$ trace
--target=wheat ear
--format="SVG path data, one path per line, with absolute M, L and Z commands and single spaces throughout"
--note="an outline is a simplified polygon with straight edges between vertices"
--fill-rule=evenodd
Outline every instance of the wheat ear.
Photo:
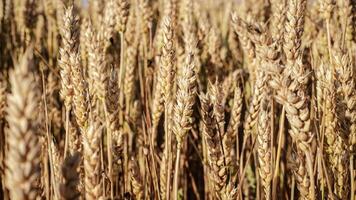
M 103 45 L 103 49 L 106 50 L 111 44 L 110 39 L 114 37 L 115 31 L 115 27 L 117 23 L 116 18 L 115 12 L 117 8 L 116 0 L 110 0 L 105 2 L 104 15 L 102 23 L 100 27 L 100 38 Z
M 194 58 L 190 52 L 186 58 L 185 64 L 183 68 L 181 77 L 178 78 L 177 83 L 178 87 L 176 99 L 176 103 L 174 107 L 173 121 L 174 121 L 173 129 L 173 133 L 175 134 L 177 142 L 177 153 L 175 170 L 174 183 L 174 194 L 177 199 L 178 185 L 178 176 L 180 153 L 182 146 L 184 140 L 191 128 L 193 110 L 193 106 L 195 103 L 196 93 L 197 93 L 195 72 L 194 68 L 195 66 L 193 62 Z
M 304 21 L 304 15 L 306 4 L 306 0 L 290 0 L 292 1 L 288 1 L 288 8 L 286 12 L 286 20 L 284 34 L 284 43 L 283 48 L 286 55 L 287 63 L 295 62 L 295 61 L 300 55 L 301 37 L 303 33 Z
M 324 115 L 325 125 L 325 137 L 326 145 L 325 150 L 329 164 L 334 176 L 334 189 L 337 196 L 342 199 L 347 197 L 349 192 L 347 186 L 344 184 L 347 183 L 347 178 L 348 171 L 347 169 L 348 165 L 348 161 L 344 158 L 348 158 L 345 155 L 347 150 L 346 146 L 341 129 L 339 118 L 336 108 L 337 107 L 336 90 L 334 81 L 331 78 L 331 72 L 329 72 L 328 75 L 327 85 L 325 89 L 325 95 L 329 97 L 325 101 L 325 111 Z
M 228 125 L 226 133 L 223 138 L 223 142 L 224 152 L 226 158 L 226 162 L 228 166 L 229 165 L 232 159 L 233 151 L 233 146 L 236 141 L 238 141 L 238 129 L 240 125 L 241 121 L 242 108 L 243 100 L 243 96 L 240 87 L 236 87 L 234 93 L 233 104 L 231 112 L 230 120 Z M 238 155 L 238 152 L 234 152 L 237 153 Z
M 9 124 L 9 128 L 6 140 L 8 147 L 5 163 L 7 167 L 5 172 L 6 176 L 6 185 L 10 192 L 11 199 L 37 199 L 40 194 L 38 190 L 37 182 L 41 176 L 40 171 L 40 163 L 41 147 L 38 136 L 38 121 L 37 121 L 39 98 L 39 92 L 34 77 L 30 70 L 33 66 L 32 49 L 28 49 L 24 55 L 21 61 L 10 74 L 11 93 L 8 97 L 7 120 Z
M 216 123 L 214 119 L 213 112 L 213 105 L 210 98 L 209 93 L 200 95 L 201 108 L 201 112 L 203 124 L 202 130 L 204 135 L 204 141 L 207 146 L 207 156 L 209 165 L 209 169 L 210 179 L 213 183 L 215 192 L 217 196 L 220 196 L 224 189 L 227 178 L 227 170 L 224 165 L 224 157 L 222 152 L 217 129 Z
M 339 76 L 341 84 L 341 90 L 343 94 L 344 98 L 344 102 L 346 106 L 347 109 L 345 115 L 347 119 L 348 119 L 350 123 L 350 128 L 349 126 L 350 133 L 348 137 L 349 139 L 350 148 L 353 149 L 355 148 L 356 140 L 356 115 L 355 100 L 356 102 L 355 95 L 355 83 L 354 78 L 353 78 L 355 74 L 353 65 L 348 54 L 346 53 L 340 55 L 340 54 L 335 56 L 334 59 L 335 58 L 336 65 L 339 70 Z
M 63 25 L 61 29 L 62 41 L 62 46 L 59 51 L 60 55 L 60 59 L 59 59 L 58 63 L 60 67 L 61 83 L 61 89 L 60 94 L 64 102 L 65 107 L 66 111 L 66 128 L 65 155 L 68 151 L 70 134 L 69 131 L 69 123 L 70 119 L 69 119 L 74 93 L 72 75 L 73 72 L 71 58 L 74 55 L 78 52 L 79 44 L 75 42 L 77 42 L 79 32 L 77 28 L 78 20 L 74 18 L 73 11 L 73 6 L 67 8 L 65 15 L 63 15 Z
M 355 93 L 354 70 L 349 55 L 346 53 L 342 54 L 336 54 L 335 59 L 336 66 L 339 70 L 339 77 L 341 84 L 341 90 L 344 98 L 344 102 L 343 102 L 346 106 L 346 111 L 345 116 L 349 123 L 349 128 L 348 126 L 349 131 L 348 140 L 349 149 L 352 153 L 354 151 L 356 142 L 356 116 L 355 101 L 356 103 Z M 353 182 L 354 178 L 354 156 L 351 152 L 349 163 L 350 163 L 350 174 L 351 184 L 350 193 L 352 196 L 355 192 L 355 186 Z
M 349 45 L 353 42 L 354 35 L 356 34 L 355 32 L 355 28 L 353 25 L 353 10 L 352 0 L 345 0 L 343 1 L 337 1 L 339 9 L 339 15 L 342 20 L 341 19 L 342 27 L 342 28 L 344 32 L 343 41 L 347 42 L 348 46 Z M 349 46 L 350 48 L 352 47 L 350 46 Z
M 261 110 L 259 115 L 258 124 L 258 128 L 257 141 L 258 143 L 257 152 L 259 164 L 259 174 L 261 178 L 261 183 L 263 187 L 265 195 L 266 200 L 271 199 L 271 192 L 272 170 L 272 161 L 271 140 L 271 131 L 270 121 L 271 115 L 269 105 L 268 96 L 266 93 L 261 103 Z
M 92 122 L 88 129 L 84 134 L 83 141 L 83 154 L 85 178 L 84 185 L 85 183 L 85 198 L 91 200 L 103 198 L 103 194 L 101 180 L 101 166 L 100 151 L 101 133 L 101 129 L 98 123 Z

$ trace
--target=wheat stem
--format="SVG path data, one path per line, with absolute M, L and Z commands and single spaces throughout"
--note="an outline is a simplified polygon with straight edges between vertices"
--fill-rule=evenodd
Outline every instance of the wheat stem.
M 176 158 L 175 167 L 174 175 L 173 188 L 173 198 L 174 200 L 178 200 L 178 195 L 179 179 L 179 165 L 180 161 L 181 147 L 180 148 L 177 144 Z

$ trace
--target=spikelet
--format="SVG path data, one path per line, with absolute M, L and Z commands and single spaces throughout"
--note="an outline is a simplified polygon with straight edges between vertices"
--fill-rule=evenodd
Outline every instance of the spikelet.
M 32 49 L 28 49 L 24 55 L 21 61 L 10 74 L 11 93 L 8 97 L 7 120 L 9 124 L 9 128 L 6 140 L 9 149 L 8 149 L 5 162 L 7 167 L 5 172 L 6 178 L 6 185 L 10 193 L 10 199 L 35 199 L 39 197 L 40 193 L 37 183 L 40 177 L 40 163 L 41 147 L 38 136 L 39 132 L 37 115 L 38 117 L 39 92 L 33 75 L 30 69 L 33 68 L 33 60 Z

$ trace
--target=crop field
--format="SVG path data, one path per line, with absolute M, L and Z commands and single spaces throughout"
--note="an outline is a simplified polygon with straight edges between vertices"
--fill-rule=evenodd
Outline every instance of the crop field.
M 11 200 L 273 200 L 356 200 L 356 0 L 0 0 L 0 199 Z

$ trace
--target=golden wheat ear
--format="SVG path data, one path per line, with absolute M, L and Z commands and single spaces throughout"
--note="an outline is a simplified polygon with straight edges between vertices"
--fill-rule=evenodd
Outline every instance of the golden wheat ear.
M 91 200 L 103 198 L 104 192 L 103 193 L 101 174 L 102 169 L 101 168 L 101 162 L 100 155 L 101 151 L 100 146 L 101 141 L 102 133 L 101 134 L 102 129 L 99 125 L 99 123 L 93 121 L 86 132 L 84 133 L 83 140 L 83 161 L 85 176 L 84 184 L 85 186 L 85 198 Z
M 204 141 L 207 147 L 207 157 L 209 165 L 209 169 L 208 171 L 209 175 L 209 179 L 213 182 L 212 186 L 213 186 L 215 196 L 216 195 L 220 198 L 224 194 L 226 179 L 227 181 L 227 170 L 224 163 L 224 158 L 219 139 L 219 133 L 216 122 L 214 118 L 214 107 L 209 93 L 200 95 L 201 111 L 202 120 L 203 124 L 202 133 L 204 137 Z
M 33 49 L 29 48 L 25 53 L 19 63 L 17 63 L 15 69 L 10 72 L 9 83 L 10 81 L 11 92 L 8 96 L 7 101 L 8 106 L 6 110 L 7 114 L 6 118 L 9 125 L 9 128 L 6 135 L 6 141 L 8 148 L 5 160 L 6 167 L 5 172 L 5 182 L 10 194 L 11 199 L 37 199 L 40 195 L 38 181 L 40 180 L 41 144 L 39 143 L 38 114 L 38 108 L 40 96 L 39 90 L 34 78 L 33 74 L 30 69 L 33 69 Z
M 259 165 L 259 173 L 261 180 L 266 200 L 271 199 L 271 192 L 272 170 L 272 162 L 271 139 L 271 135 L 272 133 L 270 120 L 271 118 L 269 96 L 265 93 L 263 99 L 261 103 L 261 110 L 259 114 L 258 122 L 258 126 L 257 143 L 258 143 L 257 150 Z

